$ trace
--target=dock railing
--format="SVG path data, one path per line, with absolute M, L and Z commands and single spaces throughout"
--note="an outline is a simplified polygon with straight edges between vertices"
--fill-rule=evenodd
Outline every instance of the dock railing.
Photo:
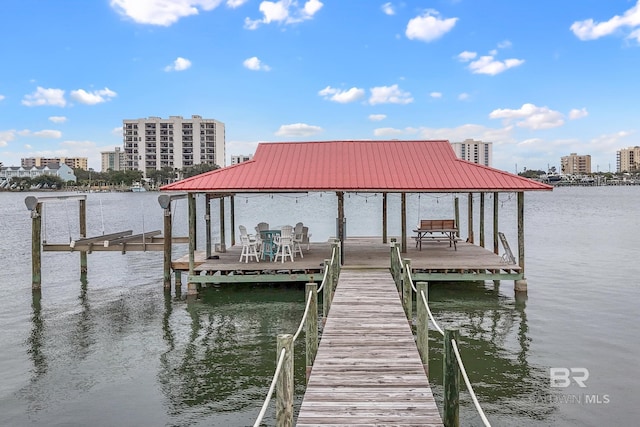
M 323 292 L 323 319 L 326 320 L 340 272 L 341 249 L 339 240 L 333 240 L 332 245 L 331 258 L 324 261 L 324 273 L 320 287 L 315 283 L 307 283 L 305 290 L 306 305 L 300 324 L 294 335 L 288 334 L 279 334 L 277 338 L 277 362 L 275 372 L 270 386 L 263 404 L 254 424 L 254 427 L 259 427 L 268 409 L 274 390 L 276 393 L 276 426 L 293 426 L 294 374 L 294 359 L 293 355 L 294 343 L 304 328 L 305 332 L 306 350 L 306 380 L 308 381 L 313 363 L 318 349 L 318 292 Z
M 435 320 L 428 304 L 428 282 L 413 283 L 411 272 L 411 260 L 402 258 L 399 243 L 391 242 L 391 272 L 402 299 L 403 306 L 410 322 L 413 321 L 412 307 L 413 303 L 413 293 L 416 293 L 416 342 L 425 371 L 429 372 L 429 348 L 428 344 L 429 322 L 430 319 L 435 328 L 444 338 L 443 344 L 444 348 L 443 373 L 444 399 L 443 422 L 446 427 L 459 427 L 459 397 L 460 375 L 462 376 L 471 398 L 484 426 L 490 427 L 491 425 L 482 408 L 474 391 L 463 363 L 458 344 L 458 329 L 442 329 Z

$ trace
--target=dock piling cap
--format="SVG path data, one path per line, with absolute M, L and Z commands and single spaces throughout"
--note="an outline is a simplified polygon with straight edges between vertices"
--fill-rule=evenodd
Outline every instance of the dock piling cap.
M 38 203 L 38 201 L 37 197 L 31 196 L 29 196 L 25 198 L 25 203 L 28 210 L 31 211 L 35 210 L 36 207 Z

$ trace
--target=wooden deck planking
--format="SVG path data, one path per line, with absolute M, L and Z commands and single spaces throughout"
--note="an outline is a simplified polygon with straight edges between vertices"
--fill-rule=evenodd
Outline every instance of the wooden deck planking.
M 346 426 L 400 425 L 442 426 L 442 421 L 421 362 L 409 324 L 403 311 L 396 287 L 388 270 L 351 270 L 343 268 L 326 323 L 318 351 L 297 420 L 297 426 L 341 425 Z M 386 247 L 386 257 L 390 250 Z

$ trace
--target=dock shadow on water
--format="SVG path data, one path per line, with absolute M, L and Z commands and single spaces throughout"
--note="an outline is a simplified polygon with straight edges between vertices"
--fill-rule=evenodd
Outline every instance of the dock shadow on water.
M 1 425 L 57 426 L 72 425 L 111 426 L 116 425 L 154 426 L 161 425 L 182 426 L 203 425 L 246 426 L 254 423 L 267 392 L 276 366 L 276 339 L 278 334 L 295 332 L 304 311 L 304 291 L 301 285 L 246 285 L 204 290 L 200 299 L 192 303 L 162 292 L 161 284 L 145 285 L 131 290 L 94 288 L 82 280 L 73 307 L 53 307 L 50 300 L 34 292 L 31 308 L 31 328 L 24 337 L 25 359 L 30 364 L 28 377 L 9 399 L 0 402 L 7 411 L 0 415 Z M 305 364 L 304 339 L 295 345 L 295 405 L 298 409 L 304 392 Z M 274 425 L 274 401 L 264 420 L 264 425 Z
M 489 417 L 493 425 L 516 425 L 523 419 L 527 419 L 527 425 L 555 425 L 557 407 L 549 397 L 549 384 L 548 367 L 531 364 L 529 350 L 531 343 L 526 311 L 527 299 L 525 294 L 515 298 L 502 295 L 492 282 L 462 283 L 448 282 L 432 284 L 429 288 L 429 304 L 435 319 L 442 329 L 458 329 L 460 354 L 472 385 L 482 408 Z M 429 335 L 430 367 L 429 376 L 433 392 L 440 406 L 443 400 L 443 338 L 438 331 L 430 326 Z M 461 425 L 483 425 L 464 383 L 461 378 L 460 383 L 460 415 Z

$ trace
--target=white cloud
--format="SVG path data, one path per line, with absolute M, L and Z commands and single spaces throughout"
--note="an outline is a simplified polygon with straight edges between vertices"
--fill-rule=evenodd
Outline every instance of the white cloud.
M 520 109 L 496 109 L 489 114 L 490 119 L 503 119 L 505 123 L 516 122 L 517 126 L 536 130 L 554 128 L 564 125 L 564 117 L 562 113 L 552 110 L 547 107 L 539 107 L 529 103 L 525 103 Z
M 303 21 L 312 19 L 315 14 L 323 7 L 323 3 L 318 0 L 307 0 L 301 8 L 297 1 L 287 0 L 279 0 L 275 2 L 269 1 L 262 1 L 259 6 L 259 11 L 263 14 L 263 18 L 255 20 L 249 18 L 245 18 L 245 28 L 251 30 L 255 30 L 262 24 L 278 23 L 281 24 L 289 24 L 298 23 Z
M 164 26 L 170 26 L 182 18 L 185 17 L 198 14 L 200 10 L 207 11 L 212 10 L 220 4 L 223 0 L 111 0 L 109 5 L 121 15 L 131 19 L 137 23 Z M 230 0 L 226 3 L 231 7 L 236 7 L 245 2 L 238 0 Z
M 89 105 L 93 105 L 109 101 L 112 98 L 117 96 L 117 93 L 107 88 L 104 89 L 90 92 L 88 92 L 83 89 L 74 90 L 70 92 L 70 97 L 76 101 L 80 103 Z
M 65 91 L 61 89 L 45 88 L 38 86 L 34 93 L 26 95 L 22 101 L 22 104 L 26 106 L 43 106 L 47 105 L 64 107 L 66 103 L 64 96 Z
M 6 147 L 9 143 L 15 139 L 16 133 L 14 130 L 9 130 L 5 131 L 0 131 L 0 147 Z
M 394 136 L 398 136 L 404 134 L 404 131 L 400 129 L 392 128 L 389 127 L 385 128 L 380 128 L 374 129 L 374 132 L 373 132 L 375 136 L 383 136 L 387 137 Z
M 397 84 L 390 86 L 385 86 L 370 88 L 371 94 L 368 102 L 372 105 L 388 103 L 401 104 L 408 104 L 413 102 L 410 92 L 405 92 L 400 89 Z
M 484 56 L 481 56 L 478 60 L 470 62 L 469 69 L 475 74 L 481 74 L 496 75 L 505 71 L 510 68 L 518 66 L 524 63 L 526 61 L 519 59 L 507 59 L 503 61 L 497 60 L 491 55 Z
M 439 13 L 433 10 L 429 10 L 422 15 L 411 19 L 407 25 L 405 33 L 407 37 L 412 40 L 418 40 L 428 42 L 438 39 L 453 28 L 458 18 L 441 19 Z
M 119 126 L 112 129 L 111 134 L 116 135 L 114 136 L 122 137 L 123 135 L 123 127 L 121 126 Z
M 4 100 L 5 98 L 5 96 L 0 94 L 0 101 Z
M 387 116 L 384 114 L 370 114 L 368 117 L 370 121 L 381 121 L 385 119 L 386 119 Z
M 381 6 L 382 11 L 387 15 L 395 15 L 395 10 L 393 5 L 389 1 Z
M 429 95 L 430 97 L 438 99 L 443 97 L 441 96 L 443 96 L 441 92 L 431 92 Z
M 51 116 L 50 118 L 49 116 L 49 121 L 53 122 L 54 123 L 64 123 L 67 121 L 67 117 L 61 116 Z
M 588 112 L 586 108 L 581 108 L 583 109 L 572 109 L 569 114 L 569 119 L 573 120 L 583 118 L 587 116 L 588 116 Z
M 243 61 L 243 66 L 248 69 L 250 70 L 259 71 L 269 71 L 271 70 L 270 66 L 266 65 L 267 64 L 262 63 L 260 59 L 254 56 Z
M 505 40 L 503 41 L 498 43 L 498 48 L 502 49 L 506 48 L 510 48 L 512 45 L 512 44 L 509 40 Z
M 292 137 L 305 137 L 314 135 L 322 132 L 322 128 L 318 126 L 310 125 L 302 123 L 295 123 L 297 124 L 282 125 L 275 134 L 279 136 Z
M 582 21 L 577 21 L 572 24 L 570 28 L 575 35 L 582 41 L 593 40 L 610 35 L 628 27 L 631 31 L 627 38 L 638 38 L 640 35 L 638 27 L 640 27 L 640 0 L 636 4 L 636 5 L 627 10 L 622 16 L 616 15 L 606 21 L 601 22 L 597 22 L 590 18 Z
M 470 98 L 470 95 L 468 93 L 464 92 L 458 95 L 458 100 L 464 101 Z
M 28 137 L 51 138 L 56 139 L 62 137 L 62 132 L 55 130 L 48 130 L 32 131 L 28 129 L 22 130 L 17 132 L 18 136 Z
M 164 69 L 166 72 L 177 71 L 183 71 L 191 67 L 192 64 L 190 60 L 180 57 L 178 57 L 173 63 L 165 67 Z
M 33 132 L 33 136 L 44 138 L 53 138 L 57 139 L 62 137 L 62 132 L 61 132 L 57 130 L 43 130 L 39 131 Z
M 458 59 L 463 62 L 467 62 L 475 58 L 476 58 L 477 54 L 476 52 L 464 51 L 458 55 Z
M 236 8 L 241 6 L 247 2 L 249 0 L 227 0 L 226 5 L 231 8 Z
M 324 99 L 340 103 L 349 103 L 354 102 L 361 99 L 365 96 L 365 90 L 360 88 L 353 87 L 347 90 L 342 90 L 328 86 L 317 93 L 324 98 Z

